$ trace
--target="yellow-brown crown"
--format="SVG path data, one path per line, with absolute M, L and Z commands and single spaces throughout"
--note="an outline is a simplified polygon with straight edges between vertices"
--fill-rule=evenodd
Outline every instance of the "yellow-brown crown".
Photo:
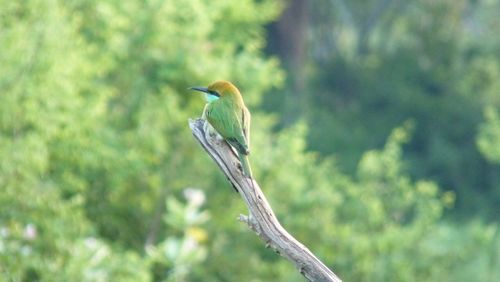
M 232 95 L 236 94 L 241 95 L 239 91 L 231 82 L 227 81 L 220 80 L 213 83 L 208 86 L 208 90 L 217 92 L 221 97 L 227 95 Z

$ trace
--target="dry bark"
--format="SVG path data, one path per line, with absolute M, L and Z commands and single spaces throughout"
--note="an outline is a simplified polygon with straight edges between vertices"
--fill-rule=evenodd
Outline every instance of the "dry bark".
M 239 220 L 246 223 L 266 244 L 266 248 L 271 248 L 277 253 L 286 258 L 293 263 L 302 275 L 310 281 L 331 281 L 340 282 L 341 280 L 306 247 L 298 241 L 283 228 L 277 219 L 267 200 L 256 181 L 243 175 L 240 166 L 239 160 L 230 146 L 224 141 L 208 133 L 205 119 L 198 119 L 196 120 L 190 120 L 190 127 L 194 136 L 200 143 L 204 149 L 212 158 L 242 197 L 248 208 L 249 216 L 240 215 Z

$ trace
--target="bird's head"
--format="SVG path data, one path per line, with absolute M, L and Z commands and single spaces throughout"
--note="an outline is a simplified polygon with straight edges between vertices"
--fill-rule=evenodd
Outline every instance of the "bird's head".
M 202 92 L 204 91 L 207 102 L 212 102 L 217 100 L 221 98 L 229 97 L 238 99 L 242 97 L 238 89 L 230 82 L 220 80 L 222 81 L 217 81 L 211 84 L 207 87 L 191 87 L 190 89 Z

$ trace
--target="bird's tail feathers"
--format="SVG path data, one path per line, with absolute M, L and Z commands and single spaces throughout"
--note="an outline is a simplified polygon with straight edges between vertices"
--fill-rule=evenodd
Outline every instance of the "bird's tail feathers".
M 238 154 L 242 168 L 244 174 L 248 177 L 253 178 L 251 168 L 249 163 L 248 158 L 247 156 L 241 153 L 238 153 Z

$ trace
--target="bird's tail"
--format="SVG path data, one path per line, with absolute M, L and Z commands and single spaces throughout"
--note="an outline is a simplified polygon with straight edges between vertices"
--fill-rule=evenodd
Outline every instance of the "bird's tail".
M 252 175 L 251 167 L 250 166 L 247 155 L 241 154 L 243 153 L 238 153 L 238 154 L 241 164 L 243 172 L 247 177 L 253 178 Z

